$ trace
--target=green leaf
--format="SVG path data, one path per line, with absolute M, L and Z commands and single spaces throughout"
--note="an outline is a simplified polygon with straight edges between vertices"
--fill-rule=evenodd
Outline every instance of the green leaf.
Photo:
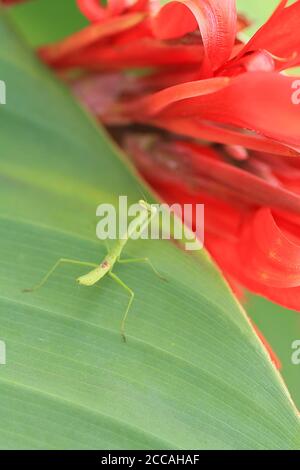
M 237 0 L 237 8 L 240 13 L 246 14 L 247 18 L 251 21 L 250 29 L 247 31 L 251 35 L 269 18 L 277 6 L 278 6 L 279 2 L 278 0 L 269 0 L 266 2 L 261 2 L 261 0 L 253 0 L 250 2 L 247 0 Z
M 147 256 L 168 279 L 167 283 L 160 281 L 145 265 L 117 266 L 116 272 L 134 290 L 136 295 L 127 326 L 128 344 L 121 342 L 119 327 L 128 299 L 119 287 L 106 277 L 96 288 L 78 287 L 73 280 L 85 271 L 76 267 L 62 266 L 41 290 L 31 294 L 22 294 L 22 288 L 31 287 L 61 256 L 94 262 L 100 261 L 106 250 L 95 236 L 96 208 L 102 201 L 117 204 L 119 194 L 128 195 L 131 203 L 140 199 L 139 182 L 121 154 L 108 137 L 78 106 L 65 90 L 22 44 L 2 15 L 0 19 L 0 73 L 7 86 L 7 105 L 1 106 L 0 217 L 0 337 L 7 345 L 7 365 L 0 365 L 0 448 L 109 448 L 184 448 L 295 449 L 300 447 L 299 421 L 286 389 L 221 276 L 204 251 L 187 254 L 170 241 L 136 241 L 129 244 L 125 254 L 132 256 Z
M 300 338 L 300 331 L 299 312 L 286 309 L 261 297 L 252 295 L 248 300 L 247 305 L 247 311 L 257 326 L 267 339 L 280 359 L 282 366 L 281 373 L 295 402 L 296 406 L 300 409 L 300 394 L 299 381 L 300 365 L 295 365 L 292 360 L 292 356 L 295 351 L 292 346 L 294 342 Z

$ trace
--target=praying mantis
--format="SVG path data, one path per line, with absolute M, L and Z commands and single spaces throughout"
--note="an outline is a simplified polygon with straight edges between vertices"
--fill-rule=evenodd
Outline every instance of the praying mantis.
M 140 216 L 132 222 L 121 238 L 116 241 L 113 247 L 109 249 L 107 254 L 99 264 L 64 258 L 60 258 L 46 274 L 39 283 L 29 289 L 24 289 L 24 292 L 31 292 L 35 291 L 43 286 L 58 267 L 62 264 L 70 264 L 90 267 L 94 268 L 87 273 L 77 278 L 76 281 L 81 285 L 90 287 L 94 285 L 107 275 L 125 290 L 129 294 L 130 298 L 125 312 L 121 322 L 121 337 L 126 343 L 125 326 L 130 308 L 134 299 L 134 291 L 129 287 L 112 271 L 116 263 L 139 263 L 143 262 L 148 264 L 156 275 L 162 280 L 166 280 L 156 269 L 148 258 L 135 258 L 121 259 L 120 257 L 123 250 L 128 241 L 135 232 L 142 233 L 150 223 L 157 213 L 157 208 L 149 204 L 143 200 L 139 200 L 139 206 L 143 209 Z

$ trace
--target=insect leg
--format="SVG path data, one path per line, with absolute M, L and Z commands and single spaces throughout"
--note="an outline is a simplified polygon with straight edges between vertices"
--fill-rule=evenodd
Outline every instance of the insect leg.
M 161 279 L 165 281 L 166 281 L 166 278 L 160 274 L 153 264 L 152 263 L 150 259 L 146 257 L 142 258 L 138 258 L 118 259 L 118 262 L 122 264 L 131 263 L 144 263 L 148 264 L 155 274 Z
M 96 267 L 97 265 L 98 264 L 86 262 L 69 259 L 64 258 L 60 258 L 54 265 L 46 274 L 39 283 L 34 286 L 33 287 L 28 289 L 24 289 L 23 292 L 32 292 L 38 289 L 44 285 L 52 274 L 57 269 L 60 264 L 72 264 L 85 266 Z
M 134 298 L 134 292 L 117 276 L 113 273 L 109 271 L 109 276 L 124 289 L 129 293 L 130 297 L 130 299 L 121 323 L 121 335 L 124 341 L 125 342 L 126 342 L 125 329 L 125 325 L 128 314 L 129 311 Z

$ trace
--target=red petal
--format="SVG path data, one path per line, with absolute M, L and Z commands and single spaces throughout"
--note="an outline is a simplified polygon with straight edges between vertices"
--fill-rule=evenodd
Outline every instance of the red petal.
M 130 6 L 130 2 L 129 2 L 126 0 L 108 0 L 108 4 L 107 8 L 110 14 L 113 15 L 117 15 L 121 14 L 124 10 Z
M 194 117 L 223 123 L 255 131 L 268 137 L 291 146 L 300 147 L 300 135 L 299 131 L 300 107 L 292 103 L 292 88 L 295 78 L 282 75 L 275 72 L 254 72 L 243 74 L 224 82 L 216 81 L 218 78 L 178 85 L 149 96 L 137 102 L 136 107 L 136 115 L 153 117 L 158 114 L 163 118 Z
M 286 156 L 297 156 L 300 152 L 286 146 L 260 135 L 247 133 L 243 131 L 223 127 L 209 123 L 202 122 L 198 119 L 184 118 L 186 119 L 179 118 L 177 119 L 159 119 L 150 121 L 152 124 L 169 130 L 178 134 L 193 137 L 197 139 L 203 139 L 208 141 L 231 145 L 240 145 L 249 149 Z
M 148 2 L 143 0 L 138 0 L 135 4 L 131 6 L 131 2 L 124 0 L 107 0 L 107 7 L 104 8 L 101 4 L 101 0 L 77 0 L 77 5 L 81 12 L 92 22 L 98 22 L 110 16 L 115 16 L 121 14 L 124 10 L 129 9 L 132 11 L 141 11 L 141 5 L 145 6 Z
M 206 236 L 206 246 L 226 276 L 230 275 L 231 276 L 251 291 L 277 303 L 285 307 L 300 311 L 300 287 L 281 288 L 277 287 L 271 287 L 263 283 L 261 279 L 246 276 L 238 252 L 239 243 L 210 234 Z
M 217 91 L 225 87 L 231 82 L 227 77 L 218 77 L 212 79 L 202 80 L 184 83 L 167 88 L 152 95 L 147 96 L 136 102 L 131 106 L 126 103 L 125 107 L 128 114 L 137 114 L 137 116 L 154 116 L 164 112 L 166 108 L 172 111 L 165 114 L 170 118 L 174 114 L 180 116 L 189 114 L 188 110 L 184 111 L 181 106 L 178 113 L 176 107 L 179 101 L 180 105 L 181 105 L 191 99 L 196 99 L 202 96 L 213 94 Z M 175 106 L 175 113 L 173 113 L 173 109 Z
M 239 203 L 244 202 L 250 206 L 268 206 L 283 211 L 289 211 L 300 215 L 300 196 L 281 187 L 274 186 L 263 179 L 251 173 L 219 159 L 211 159 L 206 156 L 206 147 L 195 144 L 183 143 L 177 143 L 177 148 L 181 148 L 189 160 L 194 180 L 193 186 L 196 187 L 197 175 L 202 174 L 207 178 L 215 181 L 232 192 L 233 195 Z M 176 149 L 173 143 L 173 153 Z
M 92 22 L 97 22 L 103 20 L 106 16 L 106 9 L 101 6 L 99 0 L 77 0 L 77 5 L 81 12 Z
M 141 38 L 131 43 L 123 45 L 107 46 L 100 46 L 96 45 L 87 49 L 81 54 L 74 54 L 63 60 L 61 64 L 63 68 L 68 67 L 83 67 L 90 70 L 118 70 L 129 67 L 143 67 L 166 66 L 183 64 L 187 66 L 190 64 L 198 64 L 200 58 L 203 54 L 203 50 L 201 46 L 197 45 L 172 45 L 150 38 Z
M 144 17 L 143 13 L 133 13 L 131 14 L 123 15 L 119 17 L 108 19 L 100 23 L 95 23 L 68 37 L 59 43 L 43 47 L 39 50 L 42 59 L 49 63 L 51 63 L 62 59 L 66 56 L 74 52 L 78 53 L 78 51 L 101 39 L 109 37 L 119 33 L 125 30 L 133 27 L 143 21 Z
M 300 60 L 300 40 L 299 29 L 300 7 L 300 1 L 298 0 L 294 3 L 286 7 L 287 0 L 282 0 L 274 13 L 268 21 L 263 25 L 246 45 L 242 52 L 242 54 L 249 51 L 264 49 L 281 58 L 286 59 L 286 62 L 278 61 L 277 65 L 280 69 L 289 67 L 288 59 L 292 60 L 293 54 L 298 55 L 298 64 Z M 295 59 L 292 63 L 296 66 Z
M 202 38 L 206 54 L 210 68 L 214 70 L 219 67 L 230 57 L 235 40 L 237 24 L 237 16 L 235 4 L 235 0 L 177 0 L 170 2 L 161 8 L 157 14 L 153 17 L 153 30 L 155 35 L 162 39 L 166 39 L 180 37 L 190 32 L 195 30 L 198 25 Z
M 250 278 L 261 281 L 262 284 L 271 287 L 287 288 L 300 286 L 300 235 L 297 243 L 281 230 L 272 213 L 268 208 L 263 208 L 256 212 L 245 228 L 242 234 L 240 251 L 241 262 L 244 267 L 245 274 Z

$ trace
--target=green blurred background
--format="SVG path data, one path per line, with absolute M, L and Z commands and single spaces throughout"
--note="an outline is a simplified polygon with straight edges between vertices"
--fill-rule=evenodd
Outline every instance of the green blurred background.
M 300 339 L 300 314 L 280 307 L 257 296 L 249 295 L 245 308 L 270 343 L 282 362 L 283 366 L 282 373 L 295 402 L 300 410 L 300 366 L 293 365 L 291 361 L 292 350 L 291 345 L 295 339 Z M 17 6 L 11 11 L 11 15 L 26 38 L 33 47 L 41 44 L 59 39 L 83 26 L 87 23 L 76 8 L 75 0 L 33 0 L 29 3 Z M 248 34 L 253 33 L 268 17 L 279 2 L 279 0 L 237 0 L 239 10 L 244 13 L 253 21 Z

